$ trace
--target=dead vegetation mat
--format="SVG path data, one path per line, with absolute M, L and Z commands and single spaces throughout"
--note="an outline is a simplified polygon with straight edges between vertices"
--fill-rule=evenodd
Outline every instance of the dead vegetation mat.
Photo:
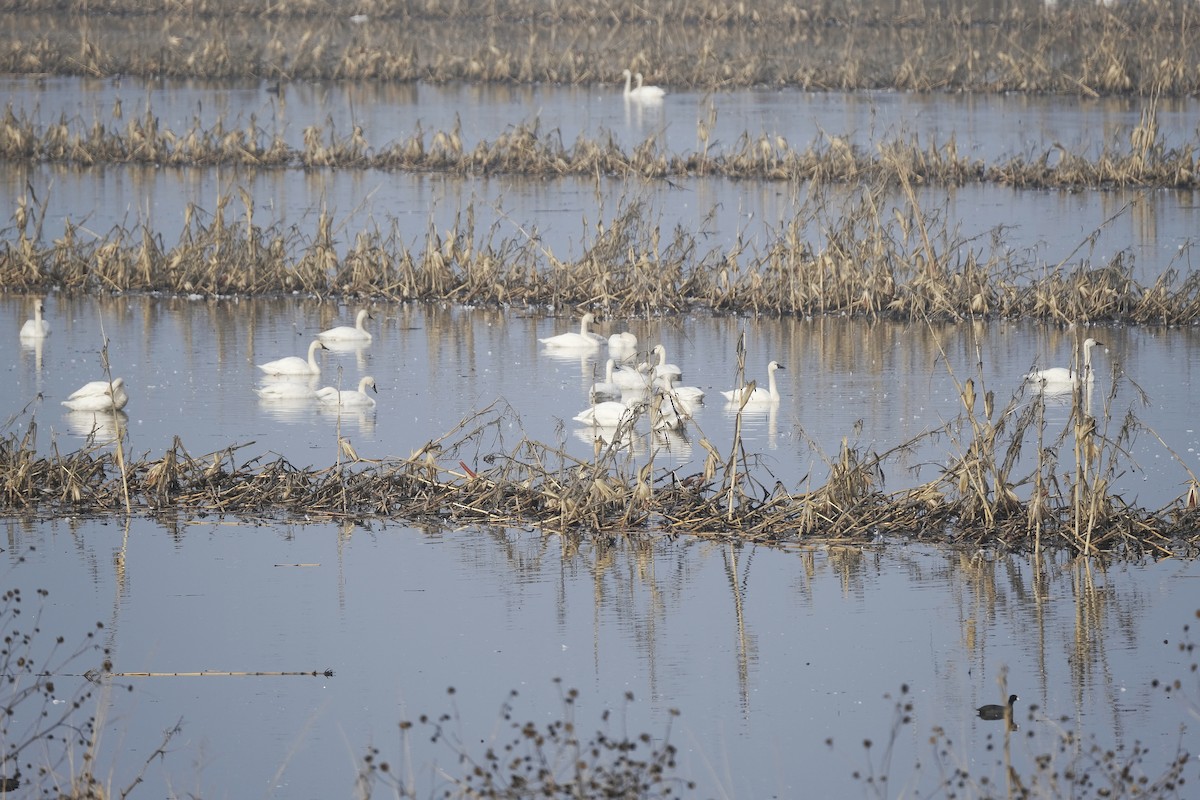
M 772 543 L 803 541 L 871 542 L 886 537 L 963 546 L 1020 550 L 1049 548 L 1132 557 L 1195 554 L 1200 546 L 1200 518 L 1194 505 L 1195 483 L 1187 499 L 1156 512 L 1130 507 L 1105 491 L 1102 477 L 1090 482 L 1086 474 L 1055 503 L 1041 490 L 1028 502 L 1019 501 L 1004 477 L 981 467 L 981 446 L 972 446 L 963 458 L 953 460 L 937 480 L 895 493 L 881 489 L 884 456 L 865 454 L 846 444 L 831 464 L 826 485 L 795 493 L 776 481 L 769 485 L 756 479 L 753 461 L 736 446 L 726 458 L 706 439 L 702 443 L 709 457 L 691 473 L 627 459 L 618 440 L 597 439 L 593 460 L 581 460 L 558 448 L 525 438 L 507 449 L 483 449 L 486 434 L 512 427 L 513 411 L 493 405 L 405 458 L 359 459 L 352 448 L 342 448 L 345 459 L 325 468 L 299 467 L 278 456 L 238 460 L 239 446 L 195 457 L 177 437 L 161 458 L 128 459 L 122 447 L 91 445 L 71 453 L 39 454 L 34 446 L 36 424 L 0 439 L 0 510 L 7 514 L 200 516 L 217 515 L 253 520 L 364 521 L 383 518 L 443 526 L 535 527 L 566 535 L 687 535 Z M 979 442 L 996 441 L 994 429 Z

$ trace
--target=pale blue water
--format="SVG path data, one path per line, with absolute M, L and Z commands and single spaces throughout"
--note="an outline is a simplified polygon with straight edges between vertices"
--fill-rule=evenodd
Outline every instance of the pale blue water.
M 880 796 L 851 774 L 887 772 L 889 795 L 935 794 L 939 758 L 927 741 L 936 725 L 953 741 L 942 761 L 1001 782 L 1000 726 L 975 719 L 974 707 L 1020 693 L 1012 761 L 1026 775 L 1036 755 L 1055 752 L 1061 728 L 1106 748 L 1151 747 L 1142 768 L 1153 777 L 1192 738 L 1200 691 L 1180 644 L 1196 610 L 1196 561 L 1103 564 L 1056 555 L 1036 564 L 1026 557 L 879 541 L 866 549 L 818 545 L 773 549 L 650 532 L 626 538 L 575 540 L 532 530 L 420 529 L 396 520 L 345 527 L 215 518 L 5 520 L 3 586 L 22 588 L 32 615 L 35 588 L 48 589 L 35 650 L 62 634 L 70 647 L 96 624 L 117 672 L 335 672 L 335 676 L 119 678 L 97 704 L 103 734 L 97 773 L 115 795 L 128 786 L 171 726 L 183 728 L 132 795 L 305 798 L 352 796 L 360 756 L 372 745 L 425 798 L 459 773 L 456 747 L 479 759 L 488 744 L 508 741 L 498 710 L 515 689 L 514 718 L 544 725 L 563 717 L 562 687 L 580 689 L 574 717 L 585 738 L 611 709 L 610 734 L 671 734 L 682 776 L 696 780 L 700 797 Z M 70 415 L 58 403 L 80 383 L 101 377 L 101 346 L 129 387 L 127 450 L 135 457 L 160 455 L 177 434 L 194 457 L 236 445 L 238 463 L 283 456 L 299 466 L 334 464 L 339 430 L 364 458 L 405 456 L 495 401 L 511 412 L 463 460 L 514 447 L 525 436 L 591 458 L 591 432 L 571 422 L 603 365 L 603 353 L 552 358 L 536 338 L 576 328 L 576 320 L 526 310 L 373 304 L 375 341 L 366 350 L 322 353 L 321 386 L 376 377 L 378 407 L 346 415 L 260 403 L 258 362 L 303 353 L 315 332 L 350 321 L 356 308 L 296 298 L 252 301 L 50 295 L 46 307 L 54 333 L 37 348 L 16 341 L 33 299 L 0 294 L 0 326 L 10 344 L 0 386 L 5 436 L 36 422 L 39 451 L 84 447 L 96 417 Z M 756 319 L 695 316 L 601 322 L 602 333 L 632 329 L 645 349 L 661 341 L 688 383 L 711 393 L 684 438 L 638 440 L 630 463 L 654 459 L 659 478 L 698 471 L 705 437 L 726 453 L 734 423 L 713 393 L 734 384 L 735 338 L 745 330 L 751 378 L 780 360 L 781 405 L 746 419 L 745 440 L 762 483 L 800 490 L 822 483 L 844 437 L 867 452 L 883 452 L 954 419 L 960 406 L 954 381 L 972 377 L 1004 407 L 1032 366 L 1066 365 L 1078 337 L 1100 337 L 1093 401 L 1114 434 L 1131 411 L 1142 426 L 1110 490 L 1150 511 L 1179 501 L 1198 456 L 1192 392 L 1200 351 L 1194 330 L 1102 326 L 1070 331 L 1010 321 L 929 327 L 837 319 Z M 508 126 L 536 119 L 569 142 L 608 130 L 627 148 L 654 134 L 672 150 L 694 149 L 696 121 L 716 105 L 715 141 L 730 147 L 743 130 L 783 135 L 797 147 L 826 132 L 867 146 L 909 131 L 927 141 L 955 136 L 960 150 L 988 159 L 1043 150 L 1056 140 L 1075 150 L 1120 145 L 1140 115 L 1136 101 L 746 92 L 709 98 L 681 93 L 640 119 L 603 90 L 290 86 L 283 107 L 259 87 L 143 86 L 53 79 L 1 83 L 17 108 L 89 122 L 121 97 L 128 117 L 149 107 L 173 128 L 222 117 L 298 136 L 307 124 L 359 122 L 373 145 L 462 121 L 465 139 L 493 139 Z M 540 181 L 347 172 L 103 169 L 0 165 L 0 186 L 15 199 L 31 184 L 47 207 L 47 237 L 70 216 L 87 236 L 144 223 L 173 243 L 189 200 L 211 211 L 218 196 L 244 186 L 257 203 L 256 223 L 283 222 L 310 236 L 322 206 L 343 222 L 339 247 L 363 226 L 397 224 L 411 246 L 419 247 L 431 222 L 444 231 L 469 204 L 500 239 L 535 230 L 560 258 L 578 257 L 595 228 L 636 200 L 666 233 L 678 225 L 724 252 L 737 238 L 762 248 L 807 197 L 807 187 L 695 180 L 660 186 L 616 179 Z M 992 187 L 923 190 L 919 201 L 983 250 L 995 225 L 1007 226 L 999 244 L 1032 264 L 1104 260 L 1128 248 L 1143 275 L 1188 268 L 1197 208 L 1193 192 L 1030 193 Z M 933 479 L 966 442 L 943 435 L 887 462 L 885 489 Z M 1195 139 L 1195 101 L 1164 105 L 1160 125 L 1170 146 Z M 432 745 L 424 728 L 402 744 L 398 721 L 450 712 L 451 745 Z M 102 658 L 92 652 L 56 668 L 59 700 Z M 913 720 L 890 734 L 901 686 L 908 686 Z M 14 720 L 24 726 L 41 708 L 22 702 Z M 1063 425 L 1066 409 L 1050 408 L 1051 425 Z M 1180 678 L 1178 693 L 1151 686 Z

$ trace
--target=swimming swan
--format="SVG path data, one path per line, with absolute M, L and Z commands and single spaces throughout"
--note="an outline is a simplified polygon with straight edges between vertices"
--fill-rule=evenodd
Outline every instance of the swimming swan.
M 627 331 L 613 334 L 608 338 L 607 342 L 610 354 L 618 355 L 625 358 L 634 353 L 637 347 L 637 337 L 633 334 Z
M 606 342 L 605 338 L 589 331 L 589 325 L 596 319 L 592 313 L 588 312 L 581 317 L 580 331 L 560 334 L 544 338 L 539 338 L 539 342 L 550 348 L 573 348 L 577 349 L 588 348 L 597 348 L 601 344 Z
M 357 314 L 355 326 L 339 326 L 323 331 L 317 335 L 319 339 L 341 342 L 368 342 L 372 341 L 372 336 L 365 328 L 365 321 L 372 317 L 367 309 L 361 309 Z
M 781 398 L 777 386 L 775 372 L 785 368 L 776 361 L 771 361 L 768 365 L 768 389 L 757 386 L 747 394 L 748 384 L 738 389 L 720 392 L 729 403 L 738 405 L 749 404 L 755 404 L 778 403 Z
M 43 318 L 44 308 L 43 302 L 39 299 L 35 304 L 34 309 L 34 318 L 26 320 L 20 332 L 20 339 L 31 340 L 45 338 L 50 332 L 50 328 L 48 322 Z
M 1026 377 L 1027 381 L 1041 384 L 1043 390 L 1053 391 L 1071 388 L 1079 382 L 1079 373 L 1072 368 L 1054 367 L 1029 373 Z M 1089 336 L 1082 344 L 1083 358 L 1082 373 L 1085 381 L 1095 380 L 1091 364 L 1091 348 L 1104 344 Z
M 590 396 L 592 400 L 619 397 L 622 393 L 622 387 L 615 383 L 613 380 L 614 369 L 615 363 L 614 359 L 610 358 L 606 360 L 605 371 L 605 376 L 604 381 L 594 383 L 590 390 Z
M 658 356 L 658 362 L 655 366 L 654 371 L 656 379 L 668 376 L 679 380 L 682 376 L 681 368 L 677 365 L 666 362 L 666 353 L 664 344 L 657 344 L 650 354 Z
M 630 366 L 623 366 L 614 370 L 612 381 L 624 392 L 645 392 L 650 388 L 651 380 L 651 367 L 647 362 L 643 362 L 636 367 Z
M 72 393 L 66 400 L 62 401 L 62 405 L 74 411 L 92 411 L 119 410 L 125 407 L 129 399 L 124 387 L 124 379 L 117 377 L 110 382 L 105 380 L 89 382 Z
M 373 407 L 377 402 L 366 393 L 367 387 L 377 393 L 377 389 L 373 377 L 365 376 L 360 381 L 356 391 L 340 391 L 334 387 L 324 387 L 316 391 L 316 397 L 322 404 L 331 405 L 339 405 L 343 407 Z
M 703 403 L 705 393 L 701 388 L 690 386 L 675 386 L 673 376 L 667 375 L 655 380 L 655 387 L 661 390 L 670 401 L 684 414 L 692 415 L 695 408 Z
M 321 369 L 316 360 L 315 354 L 318 349 L 329 349 L 318 340 L 314 340 L 309 346 L 307 360 L 297 356 L 291 356 L 258 365 L 258 368 L 268 374 L 277 375 L 318 375 Z
M 637 83 L 636 87 L 632 86 L 631 82 L 634 76 L 629 69 L 625 69 L 622 73 L 625 80 L 624 96 L 627 99 L 639 102 L 651 102 L 661 101 L 667 92 L 658 86 L 642 85 L 643 77 L 641 73 L 636 73 Z
M 625 403 L 616 401 L 604 401 L 593 405 L 582 411 L 573 417 L 574 420 L 588 425 L 600 427 L 615 427 L 632 419 L 636 412 L 634 407 Z

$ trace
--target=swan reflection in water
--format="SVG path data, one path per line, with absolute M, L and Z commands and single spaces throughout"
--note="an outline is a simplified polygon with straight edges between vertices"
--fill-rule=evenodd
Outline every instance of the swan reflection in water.
M 108 409 L 110 410 L 90 411 L 69 410 L 64 415 L 68 430 L 72 435 L 86 439 L 100 445 L 112 444 L 121 438 L 128 425 L 128 415 L 123 411 Z

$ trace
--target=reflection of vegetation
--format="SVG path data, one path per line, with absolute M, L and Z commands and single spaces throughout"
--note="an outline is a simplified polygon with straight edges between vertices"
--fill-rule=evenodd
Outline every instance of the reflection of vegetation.
M 1158 774 L 1148 773 L 1146 763 L 1153 750 L 1138 742 L 1127 748 L 1110 749 L 1083 739 L 1046 718 L 1033 705 L 1025 719 L 979 723 L 997 725 L 998 732 L 986 734 L 986 752 L 995 755 L 995 764 L 977 763 L 968 757 L 943 725 L 934 725 L 928 740 L 931 758 L 928 764 L 917 763 L 907 784 L 901 786 L 895 778 L 896 764 L 892 761 L 893 748 L 905 728 L 914 724 L 914 702 L 903 685 L 895 705 L 891 730 L 882 745 L 867 738 L 863 743 L 866 766 L 853 774 L 874 797 L 894 797 L 907 788 L 922 795 L 973 798 L 1151 798 L 1176 798 L 1186 796 L 1182 788 L 1186 783 L 1185 771 L 1192 755 L 1180 747 Z M 1019 738 L 1016 732 L 1024 727 L 1032 742 L 1033 729 L 1049 732 L 1053 743 L 1051 751 L 1033 754 L 1028 772 L 1015 767 Z M 936 781 L 936 786 L 926 786 L 926 780 Z M 987 773 L 994 768 L 1002 777 Z
M 58 636 L 44 653 L 47 634 L 40 626 L 40 615 L 23 622 L 25 594 L 17 587 L 0 595 L 0 675 L 4 681 L 0 696 L 0 744 L 0 795 L 13 797 L 52 796 L 62 798 L 102 798 L 113 796 L 96 771 L 101 725 L 86 709 L 92 704 L 92 683 L 109 682 L 103 675 L 112 667 L 100 645 L 93 641 L 96 632 L 87 633 L 84 643 L 72 652 L 64 652 L 64 637 Z M 165 755 L 167 742 L 179 731 L 178 726 L 164 734 L 164 739 L 144 763 L 141 770 L 119 796 L 125 797 L 141 782 L 148 764 Z M 81 675 L 73 672 L 86 654 L 104 653 L 103 663 Z M 40 601 L 47 595 L 39 589 L 37 594 Z
M 150 0 L 91 0 L 64 4 L 54 0 L 8 0 L 0 23 L 0 70 L 11 73 L 316 80 L 458 81 L 533 84 L 615 84 L 625 66 L 646 73 L 649 81 L 675 89 L 761 86 L 849 90 L 891 88 L 909 91 L 1058 92 L 1088 96 L 1120 93 L 1190 95 L 1200 90 L 1200 47 L 1190 1 L 1178 0 L 1111 3 L 1029 0 L 1000 4 L 951 4 L 935 0 L 865 3 L 841 0 L 798 4 L 784 0 L 732 3 L 557 2 L 552 5 L 529 0 L 472 3 L 432 0 L 411 4 L 358 0 L 352 9 L 330 0 L 288 0 L 267 4 L 236 0 L 197 0 L 176 6 Z

